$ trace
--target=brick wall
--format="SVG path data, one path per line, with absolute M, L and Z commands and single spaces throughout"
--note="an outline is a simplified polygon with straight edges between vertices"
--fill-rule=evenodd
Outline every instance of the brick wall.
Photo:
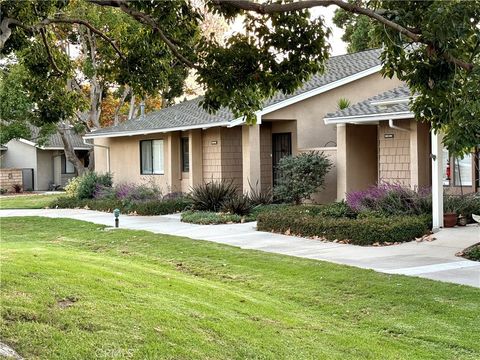
M 23 181 L 22 170 L 20 169 L 4 168 L 6 169 L 0 169 L 0 188 L 5 189 L 10 192 L 14 191 L 12 186 L 16 184 L 18 184 L 22 185 Z
M 386 122 L 381 122 L 378 128 L 378 136 L 379 142 L 378 146 L 379 164 L 379 182 L 383 182 L 396 183 L 405 186 L 410 186 L 411 178 L 410 167 L 411 163 L 410 156 L 410 133 L 406 131 L 402 131 L 390 128 Z M 407 128 L 408 123 L 402 123 L 398 125 Z M 385 138 L 386 134 L 392 134 L 394 138 Z

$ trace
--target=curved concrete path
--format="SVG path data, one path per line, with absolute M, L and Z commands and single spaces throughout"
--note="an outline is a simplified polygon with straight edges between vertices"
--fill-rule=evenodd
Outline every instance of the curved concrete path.
M 454 256 L 458 252 L 480 241 L 480 227 L 475 225 L 461 228 L 444 229 L 435 234 L 436 240 L 431 242 L 411 242 L 393 246 L 379 247 L 364 247 L 320 241 L 285 235 L 256 231 L 254 223 L 223 225 L 195 225 L 180 222 L 180 214 L 160 216 L 128 216 L 124 215 L 120 217 L 120 228 L 149 231 L 158 233 L 182 236 L 236 246 L 245 249 L 253 249 L 262 251 L 349 265 L 373 270 L 385 273 L 415 276 L 454 283 L 480 287 L 480 263 Z M 106 225 L 113 226 L 114 220 L 113 214 L 81 209 L 24 209 L 20 210 L 0 210 L 0 217 L 25 216 L 42 216 L 54 218 L 68 218 Z

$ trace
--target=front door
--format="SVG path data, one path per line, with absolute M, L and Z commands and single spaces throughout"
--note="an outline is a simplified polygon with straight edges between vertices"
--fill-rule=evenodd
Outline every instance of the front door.
M 291 133 L 273 133 L 272 136 L 272 155 L 273 177 L 273 186 L 277 183 L 279 175 L 277 168 L 279 161 L 284 157 L 292 155 L 292 146 Z

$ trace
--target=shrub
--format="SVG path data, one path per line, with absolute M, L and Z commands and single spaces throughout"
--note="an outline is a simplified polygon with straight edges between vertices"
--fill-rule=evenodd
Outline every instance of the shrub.
M 262 205 L 267 205 L 272 203 L 273 201 L 273 193 L 271 189 L 272 188 L 270 188 L 266 190 L 260 190 L 258 184 L 259 184 L 257 179 L 256 185 L 257 186 L 253 187 L 250 182 L 249 183 L 249 191 L 248 196 L 250 200 L 250 202 L 253 206 Z
M 463 251 L 463 257 L 473 261 L 480 261 L 480 243 L 478 243 L 468 248 Z
M 114 197 L 127 203 L 132 202 L 139 202 L 157 200 L 162 200 L 162 195 L 161 190 L 155 186 L 143 185 L 139 185 L 128 183 L 122 183 L 115 186 L 113 191 Z
M 422 189 L 412 190 L 397 184 L 382 183 L 377 186 L 373 186 L 363 191 L 358 191 L 347 194 L 347 203 L 350 208 L 357 212 L 371 211 L 380 212 L 387 216 L 396 215 L 418 215 L 431 213 L 432 206 L 431 203 L 431 194 L 429 189 Z
M 66 196 L 61 196 L 51 202 L 48 206 L 50 208 L 82 208 L 86 206 L 87 202 L 87 200 L 81 200 L 76 197 Z
M 333 165 L 324 153 L 310 152 L 308 153 L 302 153 L 298 155 L 285 157 L 281 159 L 278 165 L 278 169 L 280 176 L 274 188 L 274 197 L 283 202 L 299 204 L 303 199 L 309 199 L 311 195 L 323 187 L 326 175 Z
M 191 204 L 189 200 L 184 197 L 180 198 L 160 200 L 156 200 L 143 202 L 130 204 L 124 207 L 124 211 L 129 212 L 135 212 L 139 215 L 143 215 L 147 216 L 152 215 L 163 215 L 177 213 L 183 211 Z
M 49 207 L 54 208 L 83 208 L 88 207 L 89 209 L 108 212 L 112 212 L 116 208 L 120 209 L 122 213 L 130 213 L 135 212 L 139 215 L 161 215 L 170 214 L 182 211 L 189 206 L 190 202 L 187 198 L 182 198 L 162 200 L 156 200 L 138 203 L 125 203 L 117 199 L 80 199 L 73 197 L 60 197 L 50 203 Z
M 203 225 L 220 224 L 233 223 L 237 223 L 242 222 L 242 216 L 235 214 L 218 213 L 214 212 L 200 211 L 187 211 L 182 213 L 181 221 L 191 223 Z
M 221 207 L 221 212 L 235 214 L 242 216 L 248 215 L 251 211 L 253 207 L 248 197 L 244 195 L 238 195 L 236 194 L 224 200 Z
M 2 194 L 2 195 L 8 192 L 8 190 L 4 188 L 0 188 L 0 194 Z
M 20 184 L 13 184 L 12 187 L 15 193 L 21 193 L 22 191 L 22 185 Z
M 88 172 L 81 177 L 80 182 L 78 186 L 77 193 L 77 197 L 80 199 L 89 199 L 94 198 L 96 192 L 103 188 L 112 187 L 112 177 L 110 173 L 104 174 L 98 174 L 94 172 Z
M 480 214 L 480 194 L 471 193 L 473 194 L 459 195 L 444 195 L 444 212 L 455 212 L 459 215 L 462 215 L 468 218 L 469 221 L 472 221 L 472 214 Z
M 193 187 L 190 197 L 192 201 L 193 208 L 196 210 L 209 211 L 218 212 L 221 208 L 226 199 L 236 196 L 237 190 L 232 182 L 216 182 L 212 181 Z
M 429 232 L 428 224 L 430 220 L 424 216 L 410 216 L 383 218 L 365 218 L 361 219 L 335 218 L 323 217 L 319 215 L 298 215 L 298 213 L 291 213 L 284 211 L 270 211 L 261 213 L 257 219 L 257 229 L 264 231 L 272 231 L 282 233 L 288 232 L 299 236 L 324 238 L 331 241 L 336 240 L 348 240 L 350 243 L 360 245 L 370 245 L 376 243 L 389 243 L 410 241 Z
M 64 189 L 65 189 L 66 195 L 69 197 L 77 197 L 78 195 L 78 188 L 80 184 L 82 177 L 75 177 L 68 180 L 67 184 Z
M 319 209 L 318 214 L 325 217 L 338 218 L 355 218 L 358 214 L 348 206 L 344 200 L 339 202 L 335 202 L 330 204 L 324 205 Z

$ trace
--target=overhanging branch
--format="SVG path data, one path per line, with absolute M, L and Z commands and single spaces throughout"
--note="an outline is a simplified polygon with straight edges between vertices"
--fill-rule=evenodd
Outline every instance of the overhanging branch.
M 167 46 L 177 58 L 190 68 L 196 68 L 196 65 L 185 57 L 178 48 L 173 42 L 162 30 L 156 21 L 149 15 L 137 10 L 130 8 L 124 0 L 87 0 L 87 1 L 100 6 L 109 6 L 118 8 L 136 20 L 144 24 L 149 26 L 155 30 L 160 38 Z
M 423 43 L 432 47 L 432 44 L 423 40 L 419 29 L 409 29 L 384 17 L 380 11 L 380 13 L 370 9 L 364 8 L 354 3 L 347 2 L 342 0 L 307 0 L 284 3 L 269 3 L 265 4 L 259 3 L 249 0 L 210 0 L 215 4 L 219 6 L 231 6 L 241 10 L 256 12 L 260 14 L 270 14 L 295 11 L 307 9 L 315 7 L 327 7 L 333 5 L 343 9 L 348 12 L 367 16 L 392 29 L 412 40 L 419 43 Z M 446 61 L 471 72 L 473 65 L 455 57 L 448 53 L 444 52 L 440 54 Z M 437 54 L 438 52 L 434 49 Z
M 101 31 L 97 29 L 92 25 L 88 22 L 81 19 L 61 18 L 56 18 L 52 19 L 45 19 L 41 21 L 39 25 L 48 25 L 54 23 L 76 24 L 85 26 L 92 32 L 98 35 L 112 46 L 115 51 L 119 56 L 121 58 L 125 61 L 125 57 L 116 44 L 113 40 Z
M 45 32 L 43 28 L 40 28 L 40 31 L 41 37 L 45 47 L 49 61 L 51 64 L 55 72 L 56 72 L 60 75 L 64 74 L 63 73 L 58 67 L 52 54 L 46 37 Z

